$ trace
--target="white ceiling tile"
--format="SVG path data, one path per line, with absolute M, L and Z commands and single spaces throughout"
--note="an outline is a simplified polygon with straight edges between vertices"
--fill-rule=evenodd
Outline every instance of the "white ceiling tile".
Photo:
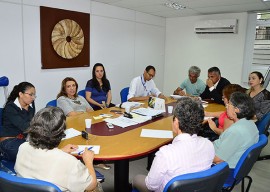
M 109 4 L 114 6 L 121 7 L 141 12 L 163 17 L 188 16 L 203 14 L 228 13 L 231 13 L 253 11 L 264 11 L 270 8 L 270 2 L 263 2 L 260 0 L 91 0 L 94 1 Z M 182 10 L 173 10 L 163 5 L 167 2 L 176 2 L 187 7 L 186 9 Z

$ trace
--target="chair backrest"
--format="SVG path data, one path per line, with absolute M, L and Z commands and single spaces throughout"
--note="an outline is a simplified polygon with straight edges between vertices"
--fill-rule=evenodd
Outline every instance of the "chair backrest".
M 2 119 L 3 117 L 2 116 L 3 108 L 0 108 L 0 131 L 2 127 Z
M 236 180 L 236 183 L 240 182 L 244 177 L 248 175 L 251 170 L 253 166 L 257 160 L 263 148 L 267 145 L 268 141 L 267 136 L 263 134 L 262 133 L 259 137 L 259 141 L 255 144 L 248 148 L 241 157 L 238 162 L 234 170 L 234 172 L 233 176 Z
M 126 88 L 123 88 L 120 92 L 121 103 L 128 101 L 127 100 L 128 93 L 129 91 L 129 87 L 124 87 Z
M 25 178 L 14 176 L 4 172 L 0 171 L 0 191 L 3 192 L 10 192 L 14 191 L 19 192 L 61 192 L 61 190 L 55 185 L 51 183 L 44 181 L 33 179 Z
M 269 126 L 270 126 L 270 112 L 266 114 L 265 114 L 260 121 L 257 121 L 256 124 L 258 128 L 259 132 L 259 134 L 267 134 Z
M 46 105 L 46 107 L 50 106 L 57 107 L 57 100 L 56 99 L 49 101 Z
M 86 98 L 85 90 L 81 90 L 78 92 L 78 96 L 79 95 L 83 97 Z
M 168 182 L 165 187 L 163 191 L 164 192 L 185 191 L 190 191 L 207 192 L 218 191 L 222 189 L 223 185 L 229 174 L 230 170 L 228 165 L 225 161 L 221 163 L 216 165 L 207 170 L 194 173 L 186 174 L 175 177 Z

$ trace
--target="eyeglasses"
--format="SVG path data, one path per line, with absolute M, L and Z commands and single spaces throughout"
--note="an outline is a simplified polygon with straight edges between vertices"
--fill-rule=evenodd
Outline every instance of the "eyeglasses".
M 147 72 L 147 74 L 148 74 L 150 78 L 154 78 L 156 76 L 154 75 L 153 75 Z
M 37 98 L 37 96 L 36 95 L 31 93 L 32 94 L 28 93 L 23 93 L 26 94 L 33 98 Z

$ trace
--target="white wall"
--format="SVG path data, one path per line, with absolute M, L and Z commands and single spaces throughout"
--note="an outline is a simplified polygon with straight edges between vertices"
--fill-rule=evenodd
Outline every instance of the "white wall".
M 243 60 L 246 31 L 247 19 L 247 13 L 237 13 L 233 14 L 223 14 L 209 15 L 186 17 L 166 19 L 166 38 L 165 61 L 164 84 L 164 92 L 167 94 L 172 94 L 173 90 L 180 85 L 180 84 L 187 76 L 189 67 L 195 65 L 201 68 L 201 78 L 204 82 L 207 77 L 207 72 L 208 68 L 215 66 L 219 67 L 223 76 L 227 78 L 232 83 L 241 84 L 241 80 Z M 204 20 L 210 20 L 212 19 L 238 19 L 239 25 L 237 34 L 194 34 L 194 26 L 197 21 Z
M 114 103 L 120 103 L 120 98 L 119 93 L 122 88 L 128 86 L 132 78 L 141 74 L 147 65 L 154 65 L 157 69 L 157 73 L 156 84 L 162 91 L 163 87 L 163 80 L 165 36 L 165 19 L 160 17 L 153 16 L 125 9 L 85 0 L 8 0 L 4 1 L 0 1 L 0 24 L 1 28 L 0 33 L 1 37 L 0 60 L 0 76 L 9 76 L 10 84 L 8 88 L 10 92 L 14 85 L 22 81 L 29 81 L 35 85 L 38 97 L 36 100 L 36 105 L 37 109 L 44 107 L 48 101 L 55 98 L 59 90 L 62 79 L 68 76 L 72 76 L 78 81 L 79 89 L 84 89 L 87 80 L 91 78 L 92 67 L 96 62 L 100 62 L 104 64 L 106 69 L 107 75 L 111 83 Z M 44 6 L 88 13 L 90 13 L 90 67 L 41 70 L 40 26 L 39 6 Z M 0 87 L 0 106 L 4 105 L 3 89 Z

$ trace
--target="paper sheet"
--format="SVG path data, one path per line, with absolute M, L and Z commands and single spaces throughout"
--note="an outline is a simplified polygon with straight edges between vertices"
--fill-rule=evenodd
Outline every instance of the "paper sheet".
M 73 128 L 68 128 L 70 129 L 66 129 L 65 132 L 66 136 L 61 140 L 69 139 L 73 137 L 75 137 L 81 135 L 81 132 Z
M 119 126 L 123 128 L 134 125 L 138 124 L 137 122 L 131 121 L 133 120 L 128 118 L 121 116 L 120 117 L 112 119 L 111 118 L 107 118 L 103 121 L 111 123 L 117 126 Z
M 146 129 L 142 129 L 141 134 L 140 136 L 143 137 L 158 138 L 173 138 L 173 132 L 168 130 L 160 130 Z
M 77 154 L 77 155 L 81 152 L 82 154 L 85 149 L 86 146 L 88 148 L 91 147 L 93 148 L 89 150 L 91 150 L 95 153 L 93 154 L 99 154 L 100 148 L 100 146 L 98 145 L 78 145 L 78 149 L 70 154 Z
M 215 117 L 204 117 L 204 120 L 213 119 Z

